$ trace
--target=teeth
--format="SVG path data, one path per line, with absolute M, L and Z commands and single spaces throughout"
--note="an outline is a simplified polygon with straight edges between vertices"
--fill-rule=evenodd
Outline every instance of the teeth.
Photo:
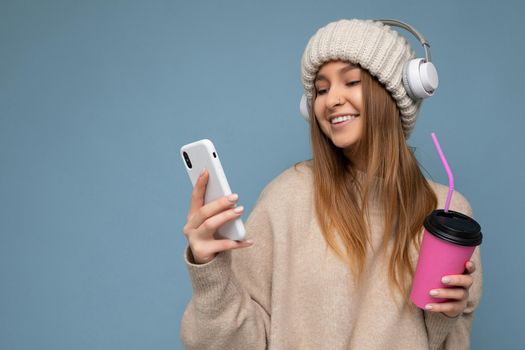
M 348 120 L 355 119 L 355 116 L 351 115 L 348 115 L 344 116 L 340 116 L 333 119 L 331 121 L 332 124 L 343 122 Z

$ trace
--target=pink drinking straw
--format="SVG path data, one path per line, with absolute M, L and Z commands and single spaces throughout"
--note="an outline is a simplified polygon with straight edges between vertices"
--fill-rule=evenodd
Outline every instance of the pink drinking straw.
M 445 157 L 444 153 L 443 153 L 438 140 L 435 134 L 436 133 L 431 133 L 435 146 L 440 157 L 443 165 L 447 173 L 449 182 L 449 189 L 444 209 L 445 212 L 448 212 L 449 207 L 452 196 L 454 189 L 454 178 L 451 170 Z

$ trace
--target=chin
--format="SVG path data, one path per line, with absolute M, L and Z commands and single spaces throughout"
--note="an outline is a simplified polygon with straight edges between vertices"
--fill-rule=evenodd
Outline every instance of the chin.
M 344 140 L 336 139 L 332 139 L 333 144 L 337 147 L 340 148 L 344 149 L 351 148 L 357 143 L 357 140 L 350 140 L 346 139 Z

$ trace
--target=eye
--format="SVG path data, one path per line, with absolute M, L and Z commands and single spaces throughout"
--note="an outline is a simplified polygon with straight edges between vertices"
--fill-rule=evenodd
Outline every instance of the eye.
M 319 95 L 322 95 L 326 93 L 326 89 L 321 89 L 317 91 L 318 96 Z
M 356 85 L 360 83 L 360 80 L 354 80 L 356 81 L 352 81 L 346 84 L 348 86 L 352 86 Z

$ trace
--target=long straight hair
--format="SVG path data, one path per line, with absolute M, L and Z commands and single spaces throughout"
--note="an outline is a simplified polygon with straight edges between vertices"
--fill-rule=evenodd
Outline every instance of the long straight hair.
M 366 70 L 361 68 L 361 79 L 363 102 L 363 109 L 360 113 L 363 120 L 363 130 L 361 138 L 355 145 L 357 152 L 366 162 L 366 175 L 361 182 L 351 159 L 344 156 L 343 150 L 335 146 L 329 138 L 324 134 L 312 112 L 310 116 L 310 132 L 313 160 L 315 210 L 321 230 L 328 245 L 341 258 L 348 263 L 355 279 L 359 280 L 364 269 L 368 246 L 370 242 L 370 228 L 367 220 L 369 201 L 371 197 L 378 199 L 384 215 L 384 234 L 380 249 L 386 249 L 390 241 L 393 241 L 388 269 L 389 284 L 398 290 L 405 301 L 409 302 L 408 292 L 414 274 L 415 264 L 411 259 L 410 250 L 419 246 L 419 237 L 425 217 L 437 207 L 437 198 L 421 171 L 412 150 L 408 147 L 402 128 L 399 110 L 394 100 L 381 83 Z M 313 104 L 316 97 L 315 91 L 309 110 L 314 111 Z

